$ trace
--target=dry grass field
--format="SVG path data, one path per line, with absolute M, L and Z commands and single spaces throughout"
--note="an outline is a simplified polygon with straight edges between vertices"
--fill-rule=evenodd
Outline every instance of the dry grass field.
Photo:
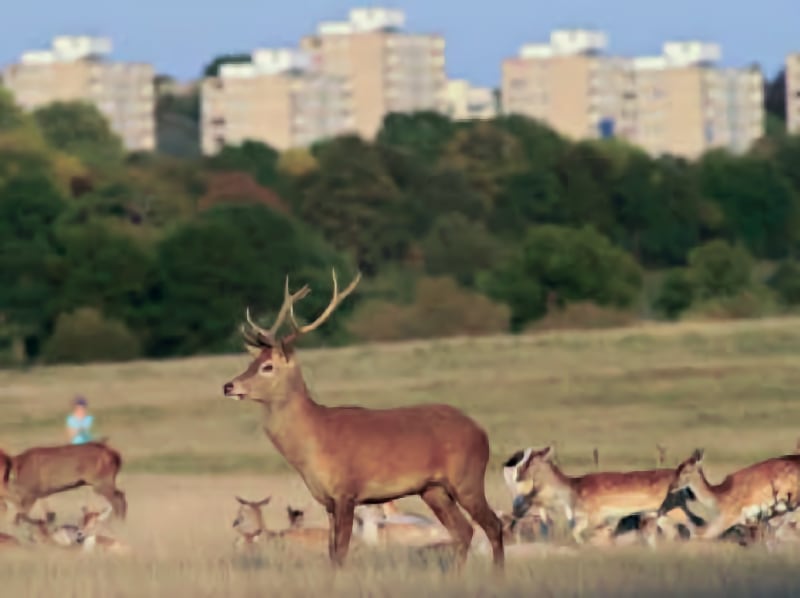
M 37 368 L 26 372 L 0 371 L 0 447 L 8 451 L 64 441 L 63 421 L 74 393 L 86 394 L 96 418 L 96 434 L 107 435 L 126 460 L 119 481 L 129 498 L 129 521 L 114 528 L 135 553 L 127 558 L 38 553 L 0 556 L 1 594 L 11 596 L 325 596 L 662 595 L 782 595 L 798 592 L 800 553 L 722 546 L 709 550 L 584 549 L 576 556 L 549 556 L 509 562 L 504 584 L 490 574 L 489 559 L 472 555 L 462 575 L 452 575 L 440 561 L 403 549 L 384 551 L 355 547 L 345 571 L 332 573 L 324 556 L 287 553 L 273 546 L 256 561 L 233 557 L 235 494 L 252 499 L 273 495 L 265 512 L 270 526 L 286 526 L 286 504 L 307 509 L 310 526 L 326 518 L 260 431 L 258 406 L 222 398 L 222 384 L 245 368 L 249 358 L 240 356 L 98 366 Z M 717 481 L 730 470 L 773 455 L 792 452 L 800 432 L 800 318 L 735 323 L 637 327 L 603 332 L 575 332 L 299 351 L 308 382 L 320 402 L 384 407 L 434 401 L 451 403 L 464 409 L 489 430 L 493 456 L 487 482 L 490 501 L 495 508 L 509 510 L 510 499 L 502 482 L 500 463 L 516 449 L 556 442 L 559 462 L 569 474 L 592 470 L 592 448 L 599 448 L 601 468 L 642 468 L 656 465 L 656 443 L 667 447 L 667 462 L 676 463 L 697 446 L 705 447 L 708 474 Z M 63 521 L 77 518 L 81 504 L 101 505 L 103 501 L 82 488 L 47 500 Z M 403 505 L 428 514 L 417 498 L 404 500 Z

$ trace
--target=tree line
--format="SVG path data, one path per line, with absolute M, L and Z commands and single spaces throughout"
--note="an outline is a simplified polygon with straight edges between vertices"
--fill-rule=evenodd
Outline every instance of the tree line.
M 97 109 L 83 103 L 56 103 L 27 114 L 18 109 L 9 95 L 0 94 L 0 352 L 5 363 L 66 362 L 176 356 L 239 350 L 238 326 L 247 307 L 267 324 L 282 299 L 285 275 L 296 285 L 307 283 L 314 289 L 297 310 L 312 319 L 327 303 L 332 265 L 343 281 L 360 269 L 366 277 L 359 290 L 312 341 L 323 344 L 527 330 L 555 321 L 631 317 L 674 319 L 688 316 L 743 317 L 790 311 L 800 300 L 800 267 L 795 261 L 800 233 L 800 136 L 768 135 L 744 156 L 713 150 L 694 162 L 671 156 L 655 158 L 618 140 L 571 142 L 535 120 L 507 115 L 487 121 L 454 122 L 436 113 L 388 114 L 374 143 L 346 135 L 282 153 L 258 141 L 229 146 L 213 157 L 126 152 Z

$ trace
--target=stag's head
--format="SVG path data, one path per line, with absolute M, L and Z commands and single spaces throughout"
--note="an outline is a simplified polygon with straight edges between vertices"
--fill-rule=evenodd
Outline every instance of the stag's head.
M 261 533 L 265 528 L 262 512 L 261 508 L 270 502 L 271 497 L 267 497 L 259 501 L 249 501 L 237 496 L 235 497 L 240 506 L 236 516 L 233 522 L 232 527 L 243 536 L 248 537 L 252 537 Z
M 529 448 L 522 452 L 514 455 L 505 464 L 506 469 L 513 468 L 513 479 L 506 478 L 513 490 L 514 496 L 512 506 L 514 518 L 522 518 L 534 503 L 537 496 L 556 476 L 554 469 L 553 458 L 556 452 L 551 445 L 538 451 Z
M 294 293 L 290 293 L 288 276 L 286 280 L 284 300 L 275 321 L 269 330 L 262 328 L 252 320 L 248 309 L 246 315 L 247 325 L 242 327 L 246 350 L 253 356 L 253 361 L 243 373 L 224 385 L 224 395 L 238 400 L 249 399 L 267 404 L 280 403 L 288 398 L 291 385 L 294 379 L 291 375 L 297 369 L 294 357 L 293 344 L 298 338 L 318 328 L 329 318 L 338 306 L 355 288 L 361 277 L 360 272 L 345 290 L 339 291 L 335 270 L 333 270 L 333 296 L 328 306 L 316 320 L 301 327 L 297 322 L 294 313 L 294 304 L 309 294 L 310 290 L 307 284 Z M 284 336 L 279 335 L 280 328 L 288 319 L 294 331 Z
M 674 478 L 669 487 L 669 493 L 673 493 L 681 491 L 685 489 L 691 489 L 691 487 L 702 480 L 703 474 L 702 466 L 704 453 L 703 449 L 695 449 L 691 456 L 685 460 L 677 467 Z

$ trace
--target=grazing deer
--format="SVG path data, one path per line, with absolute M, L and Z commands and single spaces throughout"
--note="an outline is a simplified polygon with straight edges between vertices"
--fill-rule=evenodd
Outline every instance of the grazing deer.
M 675 476 L 674 470 L 669 469 L 623 472 L 601 472 L 572 477 L 565 475 L 553 462 L 554 449 L 550 446 L 538 451 L 525 450 L 527 456 L 519 463 L 516 480 L 516 496 L 513 502 L 513 513 L 515 517 L 523 517 L 534 503 L 542 506 L 549 511 L 564 509 L 576 543 L 584 543 L 587 532 L 590 537 L 603 530 L 611 537 L 622 519 L 630 515 L 656 514 L 661 506 L 668 487 Z M 681 516 L 670 512 L 670 517 L 660 517 L 659 526 L 672 527 L 671 516 Z
M 450 405 L 434 404 L 379 410 L 353 406 L 327 407 L 314 401 L 305 383 L 293 346 L 295 340 L 321 326 L 359 283 L 360 273 L 341 294 L 333 270 L 333 297 L 328 306 L 314 322 L 300 327 L 294 317 L 294 303 L 307 295 L 310 290 L 307 285 L 291 295 L 287 276 L 284 302 L 271 329 L 266 330 L 253 323 L 247 312 L 250 330 L 243 327 L 245 342 L 254 359 L 244 372 L 223 386 L 224 395 L 238 400 L 247 399 L 262 404 L 262 428 L 278 450 L 302 477 L 311 494 L 327 511 L 330 523 L 329 557 L 334 566 L 341 566 L 346 558 L 353 528 L 354 510 L 357 505 L 379 503 L 410 495 L 419 495 L 450 533 L 458 548 L 458 565 L 465 561 L 473 534 L 473 527 L 459 510 L 459 504 L 485 532 L 491 541 L 495 566 L 502 570 L 503 560 L 502 526 L 486 499 L 483 483 L 490 453 L 487 433 L 473 420 Z M 281 339 L 276 335 L 288 316 L 295 330 Z
M 794 454 L 773 458 L 752 465 L 727 476 L 720 484 L 714 485 L 709 483 L 703 471 L 703 449 L 696 449 L 691 456 L 682 462 L 675 471 L 675 476 L 668 488 L 668 494 L 688 488 L 694 498 L 689 506 L 693 514 L 703 519 L 707 524 L 697 529 L 696 536 L 701 539 L 716 539 L 729 529 L 737 525 L 747 525 L 758 519 L 768 519 L 773 516 L 790 510 L 800 495 L 800 455 Z
M 125 494 L 116 487 L 116 479 L 122 464 L 121 456 L 117 451 L 102 443 L 90 442 L 84 444 L 31 448 L 13 457 L 0 450 L 0 467 L 2 471 L 2 486 L 0 490 L 0 497 L 14 505 L 18 515 L 27 515 L 37 500 L 65 491 L 83 486 L 91 486 L 95 492 L 110 502 L 116 516 L 124 518 L 128 509 Z
M 287 541 L 292 545 L 315 549 L 323 549 L 327 546 L 329 538 L 329 530 L 322 528 L 291 527 L 280 531 L 273 531 L 266 528 L 261 508 L 270 502 L 271 496 L 259 501 L 249 501 L 237 496 L 235 498 L 240 505 L 236 516 L 233 522 L 233 527 L 239 534 L 234 544 L 236 549 L 251 549 L 263 540 L 270 541 Z

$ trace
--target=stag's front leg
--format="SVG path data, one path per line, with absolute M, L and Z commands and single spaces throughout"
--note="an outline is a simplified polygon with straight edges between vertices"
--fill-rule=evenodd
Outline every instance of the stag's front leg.
M 334 520 L 332 528 L 333 534 L 333 541 L 332 552 L 330 542 L 331 536 L 329 536 L 329 551 L 331 560 L 334 565 L 338 567 L 342 566 L 347 555 L 348 550 L 351 537 L 354 518 L 355 501 L 351 499 L 344 499 L 335 502 L 333 517 Z

